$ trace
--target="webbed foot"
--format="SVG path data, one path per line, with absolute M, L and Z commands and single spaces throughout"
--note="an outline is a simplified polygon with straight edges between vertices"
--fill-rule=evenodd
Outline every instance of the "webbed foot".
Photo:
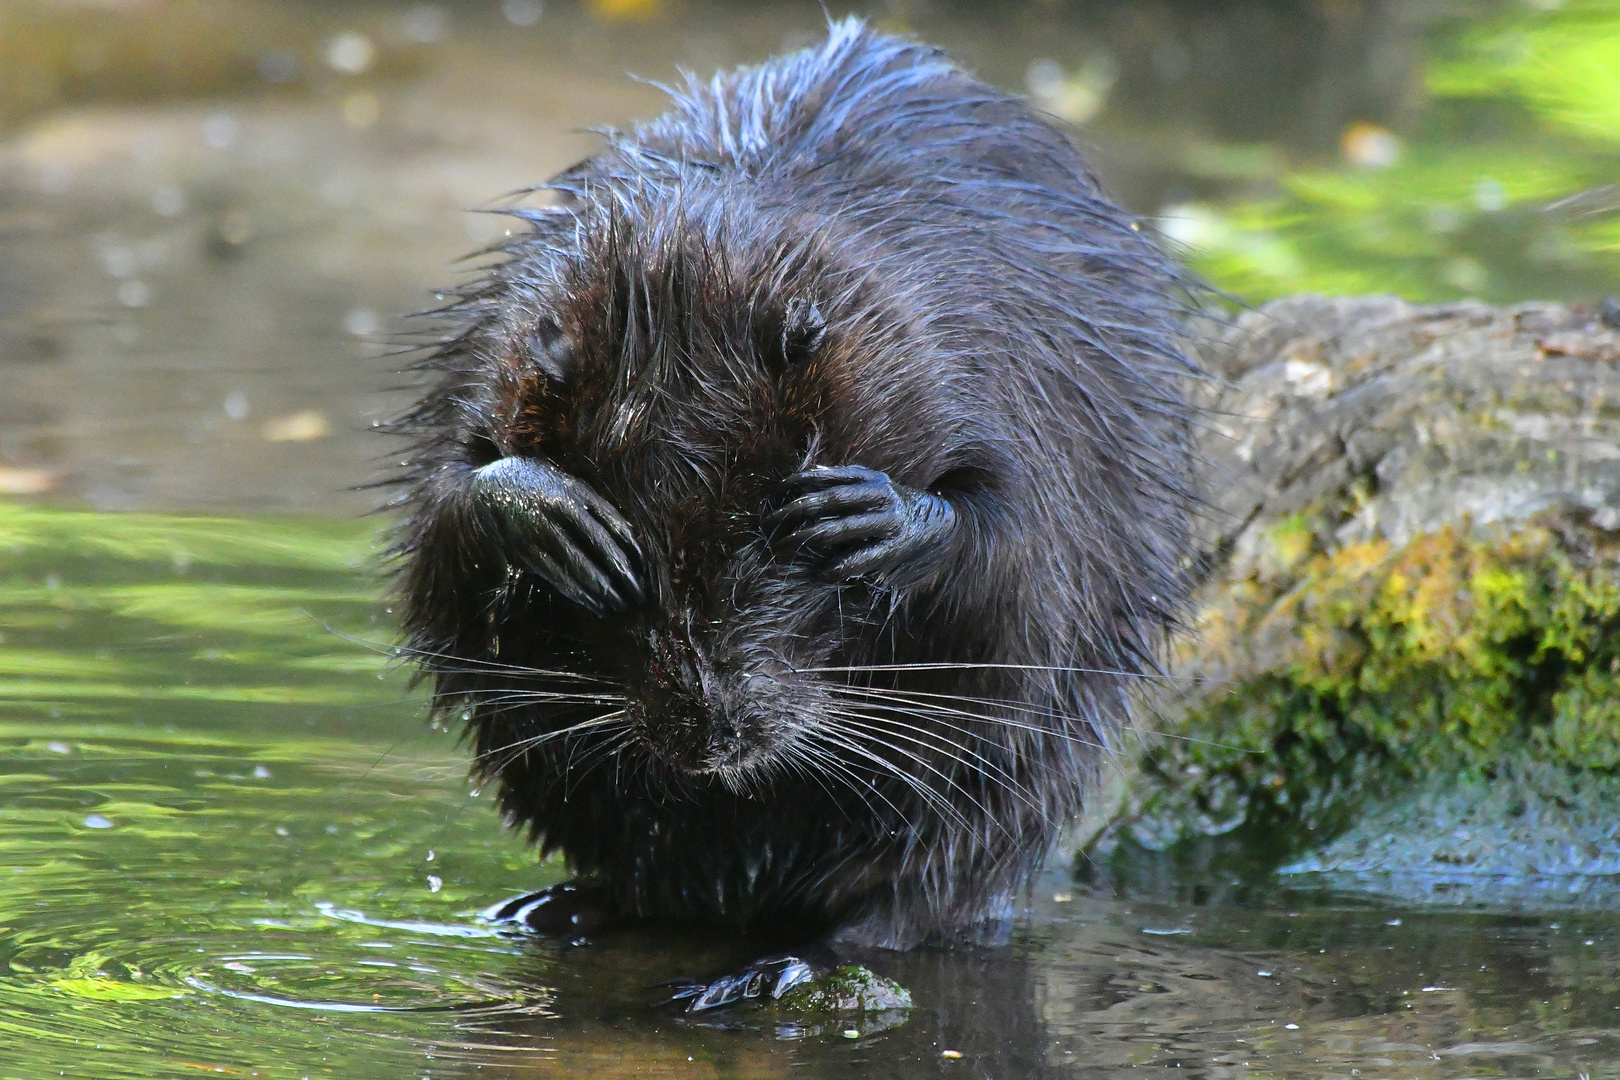
M 485 911 L 484 916 L 492 921 L 516 924 L 534 932 L 549 936 L 576 938 L 596 931 L 611 924 L 614 920 L 601 891 L 590 884 L 567 882 L 532 893 L 516 897 L 495 905 Z
M 930 551 L 941 547 L 955 525 L 955 511 L 944 497 L 895 483 L 884 473 L 854 465 L 837 467 L 817 467 L 793 475 L 784 482 L 784 500 L 764 514 L 762 522 L 774 548 L 785 556 L 816 562 L 834 579 L 889 575 L 910 568 Z
M 686 1012 L 698 1012 L 734 1003 L 741 1000 L 765 997 L 776 1000 L 795 988 L 816 978 L 821 973 L 808 962 L 795 956 L 779 955 L 758 960 L 744 968 L 707 983 L 693 980 L 675 980 L 666 984 L 672 991 L 667 1001 L 687 1001 Z

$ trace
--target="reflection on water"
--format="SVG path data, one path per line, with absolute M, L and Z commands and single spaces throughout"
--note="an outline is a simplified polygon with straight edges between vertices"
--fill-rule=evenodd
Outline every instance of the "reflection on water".
M 1512 1074 L 1620 1077 L 1620 915 L 1566 912 L 1555 916 L 1409 911 L 1286 893 L 1206 906 L 1088 893 L 1057 868 L 1037 886 L 1011 946 L 861 957 L 910 989 L 917 1005 L 898 1027 L 741 1008 L 692 1019 L 655 1003 L 660 979 L 728 970 L 745 957 L 738 943 L 695 935 L 609 935 L 581 947 L 501 936 L 477 920 L 488 902 L 557 880 L 465 785 L 463 758 L 447 734 L 426 728 L 422 703 L 376 643 L 388 626 L 363 566 L 375 551 L 369 527 L 291 520 L 273 522 L 68 512 L 0 506 L 0 853 L 0 1071 L 8 1077 L 229 1075 L 367 1077 L 575 1076 L 1094 1077 L 1136 1066 L 1176 1067 L 1188 1076 L 1389 1076 L 1439 1078 Z

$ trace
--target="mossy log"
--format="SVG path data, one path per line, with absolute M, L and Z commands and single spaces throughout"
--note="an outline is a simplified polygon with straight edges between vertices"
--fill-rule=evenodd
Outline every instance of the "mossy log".
M 1126 762 L 1129 780 L 1092 855 L 1187 849 L 1219 836 L 1295 858 L 1351 834 L 1370 812 L 1394 802 L 1437 784 L 1486 793 L 1494 779 L 1531 788 L 1503 801 L 1511 808 L 1589 790 L 1611 800 L 1620 755 L 1620 333 L 1593 311 L 1542 303 L 1502 309 L 1470 302 L 1420 307 L 1396 299 L 1295 297 L 1240 316 L 1204 344 L 1210 420 L 1200 442 L 1207 461 L 1202 586 L 1195 622 L 1173 657 L 1174 690 L 1159 697 L 1148 748 Z M 1404 848 L 1383 858 L 1462 860 L 1464 873 L 1533 875 L 1504 845 L 1481 842 L 1467 856 Z M 1601 841 L 1581 840 L 1590 858 L 1571 865 L 1612 868 L 1620 851 L 1620 823 Z M 1371 873 L 1365 844 L 1339 861 Z M 1339 865 L 1316 854 L 1294 865 L 1319 872 Z M 1430 793 L 1422 806 L 1455 805 Z M 1618 822 L 1612 803 L 1599 818 Z

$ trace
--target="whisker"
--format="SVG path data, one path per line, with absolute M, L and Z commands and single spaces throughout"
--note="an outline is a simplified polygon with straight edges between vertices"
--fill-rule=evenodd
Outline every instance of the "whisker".
M 612 683 L 611 679 L 560 669 L 546 669 L 479 659 L 407 644 L 392 644 L 365 639 L 328 626 L 333 634 L 345 640 L 379 654 L 399 658 L 438 660 L 449 660 L 467 667 L 462 669 L 434 668 L 435 673 L 443 671 L 460 674 L 501 673 L 528 676 L 573 679 L 578 681 Z
M 825 783 L 816 769 L 821 769 L 845 779 L 850 789 L 874 817 L 879 817 L 877 809 L 867 797 L 864 789 L 871 791 L 888 804 L 909 831 L 914 827 L 904 813 L 881 793 L 871 781 L 862 781 L 861 777 L 837 759 L 827 748 L 808 742 L 799 741 L 793 744 L 794 754 L 800 754 L 815 768 L 806 768 L 805 772 L 821 786 L 837 804 L 837 798 Z
M 1105 675 L 1154 680 L 1185 682 L 1200 682 L 1202 677 L 1174 676 L 1165 674 L 1122 670 L 1071 666 L 999 663 L 918 662 L 902 664 L 825 666 L 795 669 L 798 673 L 814 674 L 956 670 L 1011 670 Z
M 847 748 L 883 763 L 892 774 L 902 779 L 935 807 L 948 813 L 965 829 L 972 829 L 972 822 L 942 793 L 935 790 L 888 759 L 864 747 L 859 747 L 853 743 Z M 839 715 L 834 718 L 841 724 L 840 730 L 850 738 L 884 747 L 914 762 L 935 775 L 959 792 L 983 814 L 988 817 L 989 813 L 982 805 L 941 770 L 924 759 L 921 755 L 877 737 L 871 730 L 848 730 L 846 717 Z M 860 729 L 864 725 L 849 725 Z
M 623 721 L 626 712 L 621 709 L 607 713 L 558 729 L 527 737 L 475 756 L 472 763 L 485 771 L 498 771 L 530 750 L 553 740 L 603 727 L 615 725 Z M 498 762 L 486 764 L 485 759 L 505 754 Z
M 954 716 L 1039 735 L 1048 736 L 1090 748 L 1107 751 L 1106 745 L 1099 741 L 1088 739 L 1060 730 L 1022 722 L 1003 717 L 940 706 L 927 702 L 913 702 L 916 708 L 904 709 L 887 703 L 891 701 L 907 702 L 906 692 L 870 692 L 868 688 L 842 687 L 828 687 L 833 692 L 845 692 L 854 697 L 865 697 L 879 702 L 878 707 L 937 723 L 967 735 L 983 739 L 983 734 L 936 718 L 944 716 Z
M 986 697 L 964 694 L 927 692 L 919 690 L 856 684 L 835 683 L 827 686 L 829 691 L 861 693 L 911 698 L 923 698 L 979 704 L 1009 709 L 1044 717 L 1054 717 L 1052 709 L 1036 707 L 1015 699 Z
M 889 726 L 872 727 L 847 719 L 847 714 L 844 721 L 855 727 L 870 731 L 878 731 L 916 744 L 937 752 L 943 752 L 959 764 L 974 767 L 955 753 L 965 754 L 981 764 L 978 770 L 982 774 L 989 770 L 999 775 L 999 785 L 1025 802 L 1027 806 L 1038 812 L 1042 809 L 1038 803 L 1032 802 L 1026 789 L 1010 774 L 983 755 L 944 737 L 928 733 L 942 745 L 928 742 L 911 728 L 901 731 Z M 989 811 L 953 779 L 946 777 L 947 781 L 969 798 L 987 816 L 991 816 Z M 887 718 L 863 712 L 853 714 L 880 724 Z
M 844 760 L 837 752 L 850 753 L 877 764 L 880 768 L 873 771 L 872 776 L 897 778 L 904 786 L 922 792 L 925 805 L 930 805 L 929 798 L 939 796 L 886 759 L 830 731 L 820 729 L 810 734 L 826 745 L 820 747 L 825 765 L 859 782 L 860 778 L 853 763 Z M 862 786 L 886 804 L 909 832 L 916 832 L 917 826 L 906 812 L 888 796 L 874 780 L 867 778 Z M 947 811 L 955 809 L 946 804 Z

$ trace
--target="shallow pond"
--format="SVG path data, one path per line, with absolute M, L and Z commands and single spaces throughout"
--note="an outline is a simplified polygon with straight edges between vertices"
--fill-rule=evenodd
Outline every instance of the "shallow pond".
M 748 1007 L 693 1018 L 657 1002 L 660 979 L 724 971 L 742 959 L 734 943 L 676 936 L 610 935 L 579 946 L 497 935 L 477 915 L 490 902 L 558 879 L 561 868 L 539 864 L 464 780 L 464 760 L 451 735 L 428 729 L 423 700 L 386 658 L 387 614 L 373 598 L 371 533 L 348 524 L 74 513 L 0 505 L 0 853 L 0 1074 L 9 1078 L 231 1075 L 364 1077 L 538 1075 L 997 1077 L 1116 1075 L 1126 1067 L 1177 1068 L 1183 1076 L 1620 1076 L 1620 915 L 1573 910 L 1544 915 L 1414 910 L 1277 892 L 1221 903 L 1171 903 L 1097 893 L 1056 867 L 1038 885 L 1008 947 L 869 955 L 867 963 L 910 988 L 916 1006 L 906 1015 L 835 1023 Z
M 1358 899 L 1243 887 L 1202 903 L 1163 900 L 1186 889 L 1097 890 L 1057 866 L 1038 884 L 1008 946 L 864 958 L 913 992 L 909 1015 L 847 1024 L 744 1008 L 693 1019 L 656 1001 L 658 980 L 724 971 L 739 959 L 735 942 L 622 935 L 573 946 L 496 935 L 477 916 L 488 903 L 557 880 L 465 782 L 465 755 L 387 656 L 394 629 L 375 585 L 372 525 L 344 522 L 377 498 L 352 489 L 388 449 L 365 429 L 400 405 L 385 344 L 464 250 L 499 236 L 499 219 L 459 213 L 566 166 L 593 145 L 577 129 L 650 115 L 660 96 L 621 74 L 713 69 L 807 41 L 824 18 L 819 3 L 314 3 L 232 0 L 209 4 L 0 2 L 0 492 L 42 500 L 0 505 L 0 1077 L 420 1077 L 542 1075 L 985 1077 L 1098 1076 L 1156 1067 L 1192 1076 L 1620 1077 L 1620 914 L 1401 909 Z M 1523 3 L 894 3 L 862 10 L 952 48 L 990 77 L 1080 124 L 1109 187 L 1186 243 L 1200 268 L 1249 299 L 1308 289 L 1591 301 L 1620 288 L 1620 98 L 1566 94 L 1568 80 L 1620 64 L 1620 9 L 1605 0 Z M 327 518 L 206 518 L 82 512 L 79 508 L 319 513 Z

